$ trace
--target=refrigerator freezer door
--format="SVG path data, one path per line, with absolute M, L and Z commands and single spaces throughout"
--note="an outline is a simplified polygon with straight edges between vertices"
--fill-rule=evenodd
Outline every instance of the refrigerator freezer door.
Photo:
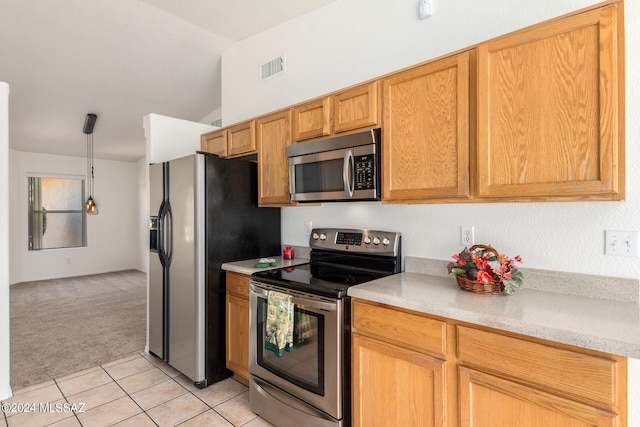
M 163 359 L 166 357 L 164 350 L 164 319 L 163 308 L 164 288 L 163 284 L 164 278 L 163 269 L 158 252 L 149 250 L 148 277 L 148 348 L 150 352 Z M 149 212 L 151 216 L 158 216 L 163 199 L 163 164 L 149 165 Z
M 196 383 L 205 379 L 204 354 L 205 343 L 204 336 L 204 276 L 204 155 L 193 155 L 169 162 L 169 199 L 173 217 L 169 296 L 169 363 Z

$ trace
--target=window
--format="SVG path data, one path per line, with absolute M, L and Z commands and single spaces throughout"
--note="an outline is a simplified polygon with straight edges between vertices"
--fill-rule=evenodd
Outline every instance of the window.
M 83 200 L 85 180 L 81 179 L 51 178 L 40 177 L 28 177 L 28 184 L 29 201 L 28 214 L 29 250 L 35 250 L 86 246 L 86 216 L 83 209 L 84 204 Z

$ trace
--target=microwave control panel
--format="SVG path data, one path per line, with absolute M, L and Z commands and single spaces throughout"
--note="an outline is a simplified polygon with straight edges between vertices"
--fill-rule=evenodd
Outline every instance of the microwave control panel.
M 370 190 L 375 189 L 375 154 L 370 154 L 368 155 L 354 156 L 355 176 L 355 190 Z

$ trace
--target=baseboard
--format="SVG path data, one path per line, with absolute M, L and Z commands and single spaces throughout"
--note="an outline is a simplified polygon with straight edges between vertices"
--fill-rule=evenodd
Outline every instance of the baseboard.
M 68 275 L 62 276 L 47 276 L 14 283 L 10 283 L 10 287 L 11 286 L 23 283 L 36 282 L 50 280 L 65 279 L 72 278 L 105 274 L 122 272 L 131 271 L 135 271 L 147 274 L 146 271 L 141 270 L 135 267 L 130 267 L 132 268 L 128 268 L 113 270 L 103 270 L 88 272 L 79 272 Z
M 7 388 L 9 389 L 0 390 L 0 401 L 2 401 L 11 398 L 13 395 L 11 387 Z

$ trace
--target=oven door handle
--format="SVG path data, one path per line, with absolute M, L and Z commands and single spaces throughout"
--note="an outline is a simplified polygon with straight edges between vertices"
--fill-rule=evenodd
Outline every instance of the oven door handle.
M 337 304 L 333 303 L 300 297 L 290 294 L 292 297 L 292 303 L 297 306 L 301 308 L 307 308 L 318 309 L 326 311 L 337 311 Z M 252 283 L 250 286 L 251 293 L 259 297 L 266 299 L 268 298 L 268 290 L 259 287 Z M 286 290 L 282 291 L 277 291 L 287 294 Z

